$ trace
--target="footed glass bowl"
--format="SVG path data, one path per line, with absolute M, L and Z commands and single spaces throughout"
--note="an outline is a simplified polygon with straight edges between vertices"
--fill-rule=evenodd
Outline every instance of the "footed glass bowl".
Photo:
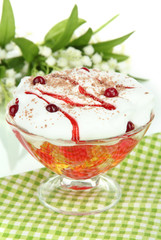
M 15 125 L 12 118 L 7 114 L 7 121 L 11 126 L 14 133 L 20 142 L 31 155 L 56 174 L 55 174 L 45 181 L 41 183 L 38 189 L 38 195 L 41 202 L 50 209 L 56 212 L 71 215 L 85 215 L 99 213 L 108 209 L 115 205 L 119 200 L 121 196 L 121 190 L 117 182 L 103 173 L 114 167 L 124 159 L 132 150 L 145 134 L 149 127 L 154 117 L 152 114 L 151 119 L 146 125 L 116 137 L 98 140 L 82 141 L 76 144 L 71 141 L 55 140 L 49 139 L 36 135 L 31 134 L 21 129 Z

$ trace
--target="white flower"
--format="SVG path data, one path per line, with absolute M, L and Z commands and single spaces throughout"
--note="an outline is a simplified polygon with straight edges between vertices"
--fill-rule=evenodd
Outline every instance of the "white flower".
M 49 56 L 46 60 L 45 62 L 50 66 L 51 66 L 55 65 L 56 61 L 56 60 L 53 56 Z
M 16 78 L 21 78 L 22 76 L 22 74 L 20 73 L 16 73 L 15 78 L 18 79 Z
M 67 66 L 68 64 L 68 62 L 66 58 L 60 57 L 57 61 L 57 65 L 62 68 Z
M 16 74 L 15 70 L 13 69 L 7 69 L 6 72 L 6 76 L 9 78 L 14 78 Z
M 5 47 L 6 51 L 10 51 L 14 50 L 14 49 L 16 45 L 14 42 L 12 42 L 8 43 Z
M 22 55 L 21 51 L 19 47 L 15 45 L 14 49 L 10 51 L 9 50 L 6 54 L 6 59 L 17 57 Z
M 15 86 L 15 78 L 11 77 L 7 78 L 6 79 L 6 87 L 10 88 Z
M 53 55 L 54 57 L 58 57 L 59 55 L 59 51 L 57 51 L 53 53 Z
M 94 64 L 97 64 L 102 62 L 102 58 L 100 54 L 96 53 L 92 56 L 92 60 Z
M 66 55 L 68 56 L 66 57 L 73 58 L 80 58 L 82 56 L 82 52 L 79 50 L 72 47 L 68 47 L 67 50 L 63 51 L 62 53 Z
M 6 57 L 6 51 L 5 50 L 0 48 L 0 59 L 5 59 Z
M 27 73 L 29 66 L 29 65 L 26 61 L 23 67 L 21 72 L 25 74 Z
M 113 58 L 112 57 L 109 61 L 108 59 L 108 64 L 110 68 L 110 70 L 114 70 L 117 66 L 117 60 Z
M 98 34 L 94 34 L 90 40 L 91 43 L 97 43 L 101 41 L 101 40 Z
M 100 67 L 102 71 L 108 71 L 109 70 L 109 66 L 107 62 L 102 62 Z
M 83 50 L 85 54 L 90 56 L 91 55 L 94 53 L 94 49 L 92 45 L 89 45 L 85 47 L 84 46 Z
M 52 52 L 51 48 L 50 48 L 46 46 L 39 46 L 39 54 L 43 56 L 48 57 L 52 54 Z
M 82 61 L 82 65 L 86 66 L 91 67 L 92 65 L 91 59 L 87 56 L 83 56 L 81 60 Z
M 127 61 L 123 62 L 119 62 L 117 65 L 117 70 L 122 73 L 127 74 L 129 71 L 129 65 Z

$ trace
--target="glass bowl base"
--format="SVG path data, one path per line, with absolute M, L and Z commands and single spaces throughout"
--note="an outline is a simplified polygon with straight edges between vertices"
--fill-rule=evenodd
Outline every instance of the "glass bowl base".
M 66 176 L 54 176 L 49 178 L 40 185 L 38 189 L 38 196 L 42 204 L 51 210 L 55 211 L 55 212 L 64 214 L 69 215 L 89 215 L 99 213 L 107 210 L 114 206 L 119 200 L 121 196 L 121 189 L 117 182 L 108 176 L 104 175 L 99 175 L 89 179 L 81 180 L 77 180 L 65 177 Z

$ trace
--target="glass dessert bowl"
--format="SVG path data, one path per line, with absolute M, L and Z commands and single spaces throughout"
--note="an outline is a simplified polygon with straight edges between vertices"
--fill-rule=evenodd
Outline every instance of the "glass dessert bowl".
M 38 193 L 40 201 L 49 208 L 60 213 L 75 215 L 84 215 L 98 213 L 108 209 L 116 204 L 121 196 L 121 191 L 119 185 L 112 179 L 103 174 L 123 160 L 142 138 L 147 130 L 153 118 L 151 114 L 153 110 L 153 97 L 151 93 L 140 84 L 130 77 L 118 73 L 110 72 L 104 72 L 94 69 L 81 68 L 54 72 L 45 76 L 31 76 L 23 78 L 15 91 L 13 100 L 8 104 L 7 113 L 7 121 L 12 127 L 14 133 L 21 143 L 31 155 L 52 171 L 57 174 L 48 179 L 40 185 Z
M 121 190 L 117 182 L 105 174 L 103 174 L 118 164 L 129 154 L 146 133 L 154 117 L 153 113 L 149 122 L 143 126 L 127 132 L 124 134 L 110 138 L 98 140 L 82 141 L 75 143 L 73 141 L 48 139 L 44 137 L 29 133 L 16 125 L 11 116 L 7 113 L 6 120 L 11 126 L 14 133 L 20 142 L 31 155 L 56 174 L 55 174 L 45 181 L 40 184 L 38 191 L 38 197 L 43 204 L 50 209 L 56 212 L 71 215 L 87 215 L 97 213 L 99 213 L 108 209 L 115 205 L 119 200 L 121 196 Z

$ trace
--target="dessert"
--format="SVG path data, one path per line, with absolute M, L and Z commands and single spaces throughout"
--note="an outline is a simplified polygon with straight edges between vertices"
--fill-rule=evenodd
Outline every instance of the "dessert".
M 123 160 L 142 138 L 150 125 L 153 118 L 153 96 L 140 84 L 130 77 L 118 73 L 102 72 L 92 69 L 82 68 L 80 69 L 66 70 L 59 72 L 55 72 L 46 76 L 28 77 L 23 78 L 20 84 L 15 91 L 14 99 L 8 104 L 7 110 L 6 121 L 10 124 L 15 135 L 27 151 L 44 165 L 60 176 L 55 175 L 40 184 L 38 191 L 39 200 L 48 208 L 59 213 L 74 215 L 85 215 L 102 212 L 114 206 L 119 200 L 121 196 L 121 190 L 118 184 L 114 180 L 107 176 L 101 174 L 116 166 L 119 162 Z M 67 200 L 61 205 L 60 203 L 62 199 Z
M 153 96 L 140 84 L 130 77 L 118 73 L 110 72 L 103 72 L 93 69 L 81 68 L 52 73 L 43 77 L 39 76 L 35 77 L 26 77 L 22 79 L 20 84 L 15 91 L 14 99 L 8 104 L 7 120 L 13 127 L 13 131 L 18 139 L 29 152 L 33 156 L 46 166 L 58 174 L 62 174 L 71 178 L 78 179 L 86 179 L 97 175 L 115 166 L 126 157 L 126 156 L 136 145 L 147 129 L 148 124 L 151 120 L 151 115 L 153 108 Z
M 140 84 L 130 77 L 117 73 L 102 72 L 97 70 L 84 68 L 80 69 L 67 70 L 53 73 L 43 77 L 26 77 L 22 79 L 20 84 L 15 91 L 15 100 L 10 104 L 9 113 L 14 119 L 15 124 L 28 132 L 45 137 L 50 139 L 71 140 L 75 143 L 82 141 L 114 137 L 144 125 L 150 120 L 150 116 L 153 108 L 153 96 Z

